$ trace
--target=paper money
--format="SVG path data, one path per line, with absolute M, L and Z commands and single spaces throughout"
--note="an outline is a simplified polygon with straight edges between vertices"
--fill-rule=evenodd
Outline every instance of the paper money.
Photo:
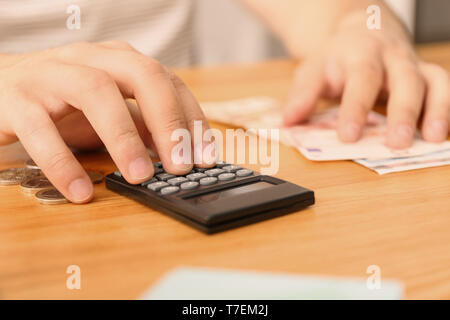
M 386 118 L 382 115 L 373 112 L 369 113 L 366 125 L 360 140 L 354 143 L 342 143 L 338 137 L 336 129 L 339 109 L 334 107 L 315 114 L 306 124 L 297 126 L 287 129 L 294 146 L 308 159 L 316 161 L 339 160 L 370 159 L 381 159 L 416 156 L 422 155 L 448 148 L 450 148 L 450 142 L 438 143 L 430 143 L 421 139 L 419 133 L 416 133 L 416 137 L 411 147 L 401 150 L 392 149 L 385 145 L 387 127 Z
M 248 129 L 272 129 L 281 128 L 283 124 L 282 115 L 279 103 L 276 100 L 269 97 L 254 97 L 250 98 L 241 99 L 217 102 L 210 102 L 202 103 L 201 106 L 207 118 L 214 121 Z M 292 143 L 288 131 L 281 129 L 280 132 L 280 142 L 286 145 L 291 145 Z
M 450 165 L 450 148 L 445 150 L 439 151 L 431 153 L 425 155 L 403 158 L 398 158 L 375 160 L 368 160 L 366 159 L 356 160 L 354 161 L 376 172 L 381 175 L 395 172 L 399 172 L 417 169 Z
M 369 113 L 366 126 L 361 139 L 355 143 L 344 143 L 339 140 L 336 130 L 338 115 L 338 107 L 328 108 L 316 113 L 306 122 L 293 127 L 285 128 L 282 124 L 282 111 L 280 103 L 276 100 L 266 97 L 256 97 L 246 99 L 217 102 L 203 103 L 202 106 L 207 118 L 216 121 L 230 124 L 248 129 L 271 128 L 280 128 L 280 142 L 296 147 L 306 158 L 316 161 L 370 159 L 383 159 L 418 156 L 450 148 L 450 142 L 436 143 L 430 143 L 422 140 L 418 131 L 411 147 L 403 150 L 390 149 L 385 143 L 387 127 L 385 116 L 374 112 Z

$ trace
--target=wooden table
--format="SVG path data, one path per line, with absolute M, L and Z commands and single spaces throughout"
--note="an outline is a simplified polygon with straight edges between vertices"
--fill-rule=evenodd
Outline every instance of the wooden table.
M 374 264 L 380 266 L 382 279 L 394 279 L 404 282 L 407 298 L 450 298 L 450 166 L 381 176 L 350 161 L 319 163 L 308 161 L 292 148 L 281 146 L 279 177 L 315 190 L 318 204 L 304 211 L 219 234 L 208 236 L 155 211 L 106 190 L 104 184 L 96 186 L 96 199 L 88 205 L 43 206 L 20 192 L 19 187 L 0 187 L 0 297 L 10 299 L 21 298 L 116 298 L 135 299 L 172 268 L 184 265 L 283 272 L 297 274 L 345 276 L 367 278 L 366 267 Z M 179 71 L 200 101 L 219 100 L 258 95 L 269 95 L 282 99 L 288 90 L 294 63 L 289 61 L 273 61 L 247 66 L 227 66 Z M 108 173 L 116 169 L 107 153 L 79 155 L 84 167 Z M 20 166 L 27 157 L 19 145 L 0 148 L 0 168 Z M 419 48 L 422 55 L 450 69 L 450 44 Z M 81 268 L 82 290 L 66 290 L 66 267 L 77 264 Z M 225 129 L 221 125 L 213 124 L 216 128 Z

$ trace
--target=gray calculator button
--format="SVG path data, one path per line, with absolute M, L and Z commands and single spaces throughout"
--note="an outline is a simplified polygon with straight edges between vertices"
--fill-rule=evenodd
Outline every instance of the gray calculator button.
M 167 180 L 168 183 L 174 186 L 177 186 L 183 183 L 188 181 L 188 179 L 184 177 L 178 177 L 174 178 Z
M 162 168 L 162 163 L 160 162 L 154 162 L 153 164 L 155 168 Z
M 227 181 L 232 180 L 234 179 L 236 175 L 233 173 L 223 173 L 218 176 L 218 179 L 221 181 Z
M 153 177 L 153 178 L 149 180 L 144 182 L 145 183 L 140 184 L 143 186 L 146 186 L 152 183 L 157 182 L 159 181 L 157 179 Z
M 224 166 L 228 166 L 229 164 L 223 161 L 217 161 L 216 163 L 216 167 L 219 168 L 223 168 Z
M 217 180 L 219 180 L 215 177 L 205 177 L 200 180 L 200 185 L 205 186 L 213 185 L 213 184 L 217 183 Z
M 156 192 L 160 190 L 165 187 L 169 186 L 170 185 L 166 182 L 162 181 L 157 181 L 159 182 L 150 183 L 152 184 L 147 185 L 147 188 L 151 190 Z
M 182 191 L 183 190 L 191 190 L 197 188 L 199 185 L 199 183 L 195 181 L 188 181 L 190 182 L 185 182 L 180 185 Z
M 154 172 L 155 176 L 157 174 L 164 173 L 164 170 L 163 169 L 158 167 L 154 167 Z
M 175 178 L 176 176 L 171 174 L 165 173 L 161 173 L 156 175 L 156 178 L 161 181 L 166 181 L 170 179 Z
M 196 172 L 202 173 L 206 171 L 207 170 L 209 169 L 203 168 L 194 168 L 193 170 Z
M 115 171 L 114 174 L 115 175 L 119 177 L 122 177 L 122 175 L 120 171 Z
M 188 179 L 192 181 L 197 181 L 205 177 L 207 177 L 206 174 L 199 172 L 195 173 L 193 173 L 186 176 L 187 178 Z
M 226 171 L 227 172 L 235 172 L 243 168 L 240 167 L 235 165 L 229 165 L 222 168 L 222 169 Z
M 177 186 L 170 186 L 168 187 L 162 188 L 161 190 L 161 194 L 164 195 L 168 195 L 176 193 L 181 189 Z
M 211 177 L 215 177 L 225 172 L 224 170 L 217 168 L 215 169 L 213 169 L 205 171 L 205 174 Z
M 253 171 L 246 169 L 241 169 L 243 170 L 238 170 L 236 173 L 237 176 L 240 177 L 245 177 L 249 176 L 253 174 Z

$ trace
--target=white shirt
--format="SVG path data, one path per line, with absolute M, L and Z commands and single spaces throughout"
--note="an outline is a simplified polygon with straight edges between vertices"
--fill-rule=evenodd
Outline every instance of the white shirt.
M 7 53 L 13 53 L 35 51 L 79 41 L 90 41 L 123 40 L 128 42 L 141 52 L 167 65 L 190 65 L 193 58 L 193 0 L 37 0 L 0 0 L 0 52 Z M 73 29 L 67 28 L 67 22 L 73 28 L 73 17 L 74 11 L 68 13 L 67 9 L 73 4 L 80 8 L 80 29 Z
M 193 63 L 212 64 L 228 62 L 246 62 L 269 58 L 283 54 L 282 48 L 259 21 L 243 9 L 236 0 L 67 0 L 0 0 L 0 52 L 7 53 L 35 51 L 78 41 L 89 41 L 122 40 L 127 41 L 141 52 L 156 59 L 169 66 L 185 66 Z M 385 0 L 402 19 L 411 31 L 414 27 L 414 14 L 415 0 Z M 80 29 L 70 30 L 66 25 L 71 16 L 66 10 L 72 5 L 79 5 L 81 22 Z M 194 26 L 194 14 L 197 21 Z

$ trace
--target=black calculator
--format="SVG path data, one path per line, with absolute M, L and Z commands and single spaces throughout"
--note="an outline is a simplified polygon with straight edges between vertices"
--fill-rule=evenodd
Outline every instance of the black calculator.
M 257 172 L 224 162 L 218 162 L 214 168 L 207 169 L 201 168 L 195 168 L 188 174 L 181 176 L 175 176 L 165 172 L 160 162 L 154 162 L 155 174 L 153 178 L 139 185 L 129 184 L 118 171 L 106 176 L 106 184 L 107 188 L 120 194 L 129 197 L 206 233 L 210 234 L 295 212 L 313 204 L 315 200 L 313 191 L 271 176 L 262 175 Z

